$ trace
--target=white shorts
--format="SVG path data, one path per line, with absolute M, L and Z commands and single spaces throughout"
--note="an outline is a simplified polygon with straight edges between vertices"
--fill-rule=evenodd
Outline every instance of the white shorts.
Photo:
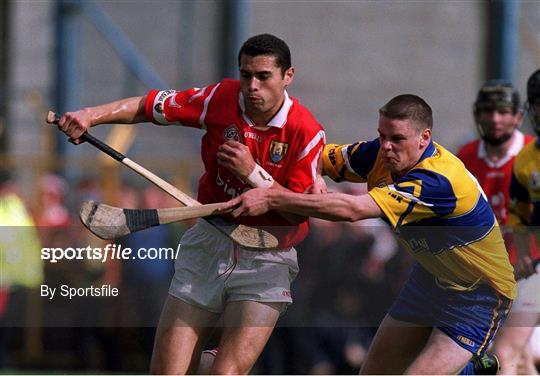
M 199 219 L 196 224 L 185 233 L 181 240 L 180 251 L 175 263 L 175 273 L 170 286 L 169 294 L 190 304 L 211 312 L 221 313 L 227 302 L 240 301 L 277 302 L 292 303 L 290 285 L 298 273 L 297 253 L 295 249 L 271 251 L 258 251 L 248 250 L 238 245 L 207 222 Z
M 513 303 L 512 312 L 523 312 L 540 313 L 540 263 L 535 270 L 538 272 L 525 279 L 518 280 L 517 287 L 517 297 Z

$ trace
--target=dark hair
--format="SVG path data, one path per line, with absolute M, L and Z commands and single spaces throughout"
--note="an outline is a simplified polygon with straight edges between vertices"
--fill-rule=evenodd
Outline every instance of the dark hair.
M 379 110 L 379 115 L 394 120 L 411 120 L 419 126 L 419 130 L 428 129 L 432 129 L 433 125 L 432 109 L 430 107 L 422 98 L 412 94 L 405 94 L 394 97 Z
M 529 78 L 527 82 L 527 113 L 536 134 L 540 137 L 540 117 L 535 116 L 535 110 L 534 108 L 535 102 L 540 96 L 540 69 L 532 74 Z
M 270 55 L 276 57 L 276 65 L 281 68 L 282 74 L 284 74 L 291 66 L 291 54 L 288 45 L 282 40 L 271 34 L 261 34 L 252 37 L 245 41 L 238 54 L 238 65 L 241 66 L 241 59 L 242 55 L 254 57 L 261 55 Z
M 483 109 L 493 109 L 501 107 L 511 107 L 514 114 L 518 112 L 520 108 L 520 97 L 518 92 L 512 84 L 503 80 L 495 79 L 497 80 L 490 80 L 484 83 L 478 92 L 476 100 L 473 107 L 474 113 L 476 116 Z
M 527 100 L 531 106 L 532 104 L 533 106 L 535 99 L 536 99 L 540 97 L 540 69 L 539 69 L 530 76 L 527 82 Z

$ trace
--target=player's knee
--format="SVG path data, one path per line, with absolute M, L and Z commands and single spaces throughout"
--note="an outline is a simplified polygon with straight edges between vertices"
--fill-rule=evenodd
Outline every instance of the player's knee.
M 250 369 L 249 365 L 243 365 L 236 362 L 217 362 L 212 365 L 210 374 L 225 375 L 245 375 L 249 373 Z
M 519 348 L 509 343 L 497 347 L 494 351 L 497 356 L 502 364 L 505 365 L 516 363 L 521 356 Z
M 222 366 L 218 367 L 213 367 L 210 373 L 210 374 L 221 375 L 234 375 L 247 374 L 247 372 L 241 372 L 240 368 L 232 365 L 225 367 Z

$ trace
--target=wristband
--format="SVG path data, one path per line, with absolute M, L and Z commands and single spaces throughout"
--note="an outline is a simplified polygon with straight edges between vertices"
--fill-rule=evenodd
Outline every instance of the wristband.
M 255 188 L 268 188 L 272 186 L 274 181 L 273 177 L 265 170 L 259 165 L 255 163 L 255 167 L 248 177 L 246 179 L 251 186 Z

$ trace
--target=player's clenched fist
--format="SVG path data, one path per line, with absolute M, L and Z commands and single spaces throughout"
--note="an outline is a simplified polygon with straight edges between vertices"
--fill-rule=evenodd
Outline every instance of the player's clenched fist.
M 245 180 L 251 173 L 255 167 L 255 162 L 248 147 L 242 143 L 232 140 L 230 140 L 220 146 L 216 155 L 219 164 L 230 170 L 234 175 L 243 180 Z
M 91 120 L 91 112 L 87 109 L 83 109 L 75 112 L 68 112 L 63 115 L 60 119 L 59 124 L 59 128 L 65 133 L 69 136 L 73 143 L 78 144 L 81 142 L 79 139 L 92 125 Z

